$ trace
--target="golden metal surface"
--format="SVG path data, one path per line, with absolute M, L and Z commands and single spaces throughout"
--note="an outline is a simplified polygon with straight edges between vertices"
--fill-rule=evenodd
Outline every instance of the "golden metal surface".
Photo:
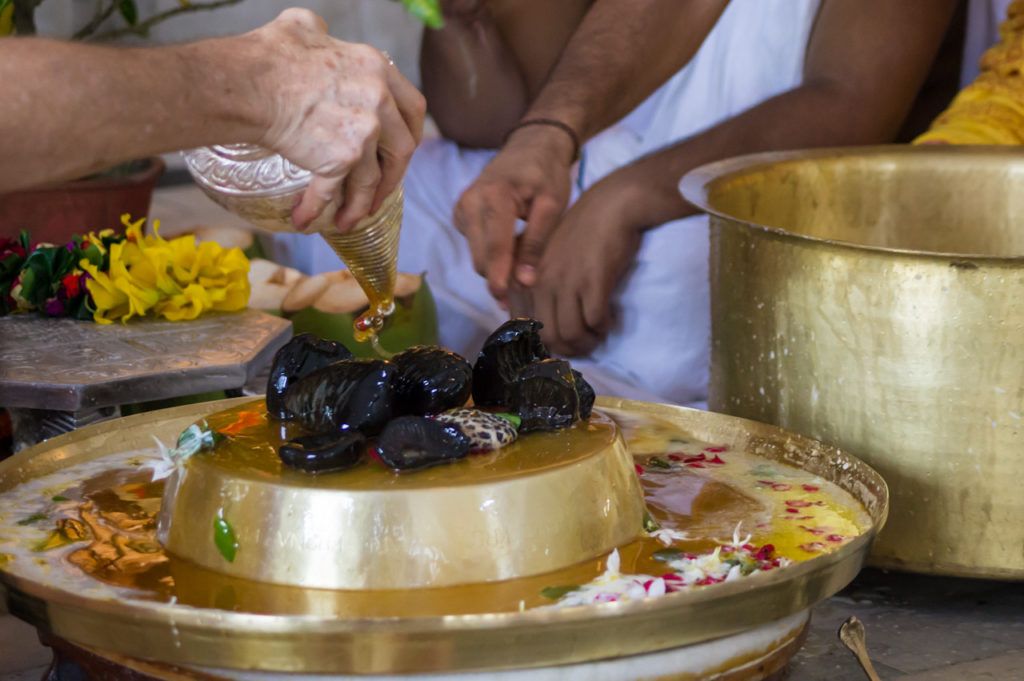
M 874 550 L 871 562 L 881 566 L 939 574 L 1024 579 L 1024 421 L 1024 228 L 1024 154 L 1013 148 L 923 147 L 891 146 L 762 154 L 718 162 L 693 171 L 680 183 L 685 198 L 711 214 L 712 361 L 709 403 L 712 409 L 785 427 L 840 446 L 877 468 L 893 490 L 892 515 Z
M 317 476 L 282 469 L 274 447 L 236 452 L 223 446 L 217 456 L 193 457 L 169 479 L 159 520 L 161 541 L 170 552 L 211 570 L 258 581 L 325 589 L 390 589 L 436 587 L 496 581 L 549 572 L 605 554 L 640 535 L 644 510 L 643 498 L 631 455 L 613 422 L 596 414 L 590 423 L 512 444 L 497 462 L 480 465 L 473 459 L 419 473 L 396 475 L 380 466 Z M 237 555 L 229 563 L 210 539 L 215 517 L 229 522 L 238 543 Z M 276 424 L 254 428 L 258 440 L 265 440 Z M 238 465 L 244 457 L 268 459 L 264 465 Z
M 311 615 L 266 615 L 139 600 L 116 600 L 53 587 L 47 579 L 28 580 L 0 567 L 0 595 L 12 613 L 61 638 L 99 650 L 183 665 L 296 672 L 370 673 L 415 673 L 552 666 L 664 650 L 749 630 L 806 609 L 844 587 L 858 572 L 887 513 L 887 490 L 881 478 L 866 465 L 834 448 L 772 426 L 713 413 L 630 401 L 598 399 L 598 406 L 666 420 L 695 437 L 808 470 L 842 487 L 864 505 L 873 521 L 869 530 L 833 551 L 759 576 L 642 600 L 570 608 L 446 616 L 358 618 Z M 0 493 L 49 473 L 111 454 L 151 447 L 153 434 L 167 442 L 200 417 L 250 399 L 244 398 L 147 413 L 96 425 L 44 442 L 0 464 Z

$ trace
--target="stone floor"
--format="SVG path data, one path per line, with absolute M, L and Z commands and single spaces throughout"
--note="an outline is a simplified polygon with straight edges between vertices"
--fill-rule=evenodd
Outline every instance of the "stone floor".
M 852 654 L 837 639 L 838 628 L 847 617 L 854 614 L 865 623 L 869 654 L 881 679 L 890 681 L 1024 681 L 1024 581 L 1018 583 L 927 577 L 867 569 L 844 591 L 814 608 L 810 636 L 791 664 L 788 681 L 862 681 L 866 678 Z M 0 681 L 40 681 L 50 658 L 47 649 L 38 644 L 33 628 L 9 616 L 0 616 Z
M 848 616 L 855 615 L 865 624 L 869 654 L 880 677 L 885 680 L 918 681 L 1024 681 L 1024 582 L 1009 583 L 993 581 L 927 577 L 867 569 L 845 590 L 813 609 L 811 635 L 792 663 L 790 681 L 861 681 L 865 678 L 852 654 L 838 641 L 837 631 Z

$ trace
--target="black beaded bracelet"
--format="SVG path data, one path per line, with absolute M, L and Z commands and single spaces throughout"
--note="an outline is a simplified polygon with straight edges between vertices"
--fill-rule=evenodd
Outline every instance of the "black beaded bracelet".
M 502 144 L 504 145 L 515 131 L 528 126 L 539 125 L 551 126 L 562 130 L 568 134 L 573 144 L 573 153 L 572 158 L 573 162 L 579 160 L 581 145 L 577 134 L 572 127 L 565 123 L 556 119 L 540 118 L 534 118 L 521 121 L 508 130 L 503 137 Z

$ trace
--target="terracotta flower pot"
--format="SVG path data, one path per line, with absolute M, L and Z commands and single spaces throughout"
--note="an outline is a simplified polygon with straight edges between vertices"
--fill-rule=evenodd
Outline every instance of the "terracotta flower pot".
M 135 218 L 147 217 L 154 187 L 166 167 L 162 159 L 155 157 L 137 162 L 140 167 L 123 176 L 102 176 L 18 191 L 0 195 L 0 237 L 14 237 L 23 229 L 29 229 L 33 241 L 63 243 L 73 235 L 108 228 L 120 229 L 121 215 L 128 212 Z

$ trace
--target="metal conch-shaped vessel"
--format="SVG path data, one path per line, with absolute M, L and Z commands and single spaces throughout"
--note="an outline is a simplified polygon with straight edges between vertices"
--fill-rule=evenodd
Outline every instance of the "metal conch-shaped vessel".
M 261 229 L 273 232 L 294 232 L 291 217 L 293 208 L 310 181 L 313 173 L 264 148 L 249 144 L 231 144 L 197 148 L 183 154 L 188 169 L 204 192 L 217 203 Z M 356 320 L 356 339 L 369 341 L 383 327 L 384 321 L 394 310 L 394 290 L 397 271 L 397 253 L 404 201 L 403 184 L 399 185 L 386 199 L 378 211 L 360 221 L 349 231 L 343 234 L 334 227 L 333 217 L 339 207 L 340 197 L 332 201 L 307 230 L 320 233 L 353 274 L 370 301 L 370 309 Z

